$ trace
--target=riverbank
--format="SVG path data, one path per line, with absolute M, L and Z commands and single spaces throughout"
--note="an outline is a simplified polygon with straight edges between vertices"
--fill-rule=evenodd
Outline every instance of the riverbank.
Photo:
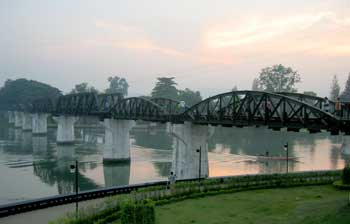
M 340 180 L 340 171 L 316 171 L 311 172 L 304 172 L 284 174 L 256 175 L 234 176 L 229 177 L 211 178 L 203 180 L 199 183 L 196 179 L 177 182 L 168 189 L 164 185 L 157 186 L 157 185 L 135 189 L 131 194 L 121 194 L 111 197 L 96 207 L 83 211 L 79 211 L 79 220 L 76 222 L 74 212 L 52 223 L 59 224 L 63 223 L 68 224 L 84 223 L 91 224 L 97 222 L 101 224 L 110 223 L 114 221 L 118 223 L 125 202 L 138 203 L 142 202 L 146 199 L 151 200 L 158 206 L 161 206 L 191 199 L 235 193 L 245 191 L 254 191 L 260 189 L 264 189 L 302 187 L 313 186 L 330 185 L 336 180 Z M 270 203 L 268 199 L 265 203 Z M 188 221 L 183 223 L 188 223 Z
M 226 223 L 233 223 L 237 224 L 242 223 L 271 223 L 283 223 L 287 224 L 291 223 L 301 223 L 336 224 L 349 223 L 350 217 L 350 209 L 347 205 L 348 192 L 338 190 L 331 185 L 325 185 L 323 186 L 309 186 L 288 188 L 256 190 L 211 196 L 186 200 L 156 207 L 156 223 L 178 224 L 187 223 L 199 223 L 203 224 Z

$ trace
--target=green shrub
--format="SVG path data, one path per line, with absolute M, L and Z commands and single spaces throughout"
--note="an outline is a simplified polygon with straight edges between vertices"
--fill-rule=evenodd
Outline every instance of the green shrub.
M 148 201 L 144 204 L 143 209 L 143 224 L 155 224 L 155 206 L 154 202 L 150 201 Z
M 342 178 L 343 184 L 349 185 L 350 183 L 350 166 L 346 166 L 343 170 L 342 174 Z
M 127 202 L 122 206 L 121 223 L 122 224 L 136 224 L 135 209 L 135 203 L 131 202 Z
M 144 201 L 138 203 L 132 202 L 125 203 L 122 207 L 121 222 L 121 224 L 155 224 L 155 206 L 153 202 L 149 200 Z

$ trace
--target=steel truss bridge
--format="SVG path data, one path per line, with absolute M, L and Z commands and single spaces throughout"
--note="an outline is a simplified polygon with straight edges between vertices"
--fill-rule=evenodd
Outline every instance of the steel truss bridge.
M 221 125 L 226 127 L 263 126 L 267 126 L 272 129 L 279 130 L 286 127 L 288 131 L 298 131 L 301 129 L 307 129 L 312 133 L 320 132 L 322 130 L 330 131 L 333 135 L 343 131 L 346 134 L 350 134 L 350 103 L 342 103 L 342 110 L 338 112 L 335 111 L 335 102 L 329 101 L 331 109 L 327 112 L 323 110 L 324 98 L 295 93 L 273 93 L 254 91 L 233 91 L 213 96 L 208 98 L 191 107 L 181 108 L 179 102 L 171 99 L 138 97 L 123 98 L 120 94 L 104 94 L 86 93 L 65 95 L 55 99 L 40 99 L 25 105 L 15 105 L 7 110 L 22 111 L 34 113 L 49 113 L 56 116 L 60 115 L 73 116 L 97 116 L 101 119 L 110 118 L 124 120 L 141 120 L 153 122 L 162 122 L 183 123 L 187 121 L 197 124 L 204 125 Z

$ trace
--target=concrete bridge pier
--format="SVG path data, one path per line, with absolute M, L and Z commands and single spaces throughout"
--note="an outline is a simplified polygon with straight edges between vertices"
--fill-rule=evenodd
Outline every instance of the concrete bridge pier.
M 12 111 L 8 111 L 8 120 L 9 124 L 14 124 L 15 122 L 15 113 Z
M 214 128 L 210 126 L 195 125 L 189 122 L 185 122 L 184 124 L 172 124 L 171 126 L 167 123 L 167 131 L 173 135 L 173 157 L 172 170 L 176 175 L 178 179 L 199 178 L 199 170 L 202 178 L 208 177 L 209 173 L 208 154 L 208 141 L 214 132 Z M 201 147 L 201 153 L 197 152 Z
M 130 120 L 124 120 L 104 119 L 105 133 L 105 140 L 103 160 L 105 162 L 130 162 L 130 148 L 129 131 L 135 126 L 135 122 Z
M 58 123 L 57 136 L 57 144 L 60 145 L 65 145 L 74 144 L 75 140 L 74 127 L 74 123 L 76 122 L 77 118 L 73 116 L 66 116 L 62 115 L 58 117 L 55 117 L 54 120 Z
M 15 111 L 14 114 L 15 112 L 15 128 L 22 128 L 23 120 L 22 112 Z
M 32 129 L 33 135 L 46 135 L 47 133 L 47 122 L 48 114 L 42 113 L 34 113 L 32 119 Z
M 23 112 L 22 115 L 22 130 L 25 131 L 32 131 L 32 114 L 28 112 Z

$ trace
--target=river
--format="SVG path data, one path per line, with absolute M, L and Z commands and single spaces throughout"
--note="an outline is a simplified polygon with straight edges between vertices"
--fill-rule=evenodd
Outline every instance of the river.
M 131 162 L 120 164 L 103 164 L 103 152 L 104 132 L 103 128 L 76 128 L 75 131 L 77 143 L 73 146 L 60 146 L 55 143 L 56 135 L 56 128 L 49 128 L 48 136 L 34 136 L 29 132 L 24 132 L 5 124 L 0 124 L 0 205 L 13 202 L 60 194 L 66 194 L 74 191 L 74 174 L 70 170 L 70 166 L 76 158 L 79 162 L 79 187 L 81 191 L 99 188 L 167 179 L 171 169 L 173 137 L 166 133 L 164 126 L 136 126 L 131 132 L 130 138 L 131 144 Z M 328 133 L 311 134 L 304 132 L 273 131 L 265 128 L 230 128 L 216 127 L 214 135 L 209 139 L 209 176 L 219 176 L 264 173 L 286 172 L 286 160 L 266 160 L 256 156 L 268 152 L 270 156 L 285 156 L 286 152 L 282 146 L 288 142 L 290 157 L 296 157 L 296 161 L 289 161 L 289 171 L 341 169 L 345 163 L 349 163 L 349 157 L 342 153 L 343 141 L 349 141 L 349 137 L 341 136 L 332 136 Z

